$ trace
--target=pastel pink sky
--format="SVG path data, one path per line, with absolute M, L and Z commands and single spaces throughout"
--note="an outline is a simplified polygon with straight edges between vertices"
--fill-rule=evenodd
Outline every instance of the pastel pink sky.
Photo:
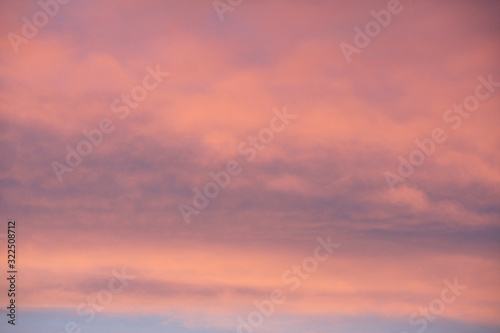
M 65 325 L 64 311 L 70 311 L 105 284 L 114 269 L 125 267 L 137 277 L 105 310 L 101 316 L 161 316 L 165 330 L 175 323 L 189 332 L 236 331 L 236 318 L 253 311 L 252 301 L 267 299 L 274 288 L 284 288 L 281 274 L 313 253 L 317 237 L 331 237 L 343 245 L 286 300 L 262 332 L 282 332 L 280 321 L 313 320 L 327 324 L 350 318 L 360 322 L 374 316 L 409 331 L 408 316 L 439 296 L 444 281 L 456 278 L 468 288 L 439 318 L 448 325 L 465 325 L 479 333 L 500 328 L 500 244 L 500 152 L 500 86 L 455 130 L 443 117 L 446 110 L 475 92 L 480 76 L 500 82 L 499 5 L 498 1 L 400 1 L 404 9 L 348 64 L 339 46 L 343 41 L 354 45 L 354 26 L 362 27 L 372 19 L 369 11 L 387 8 L 387 1 L 244 1 L 220 21 L 210 1 L 73 1 L 60 6 L 59 13 L 16 53 L 6 36 L 10 32 L 21 34 L 22 16 L 30 18 L 40 8 L 36 1 L 1 1 L 0 9 L 0 93 L 0 205 L 4 222 L 10 218 L 18 220 L 23 310 L 31 314 L 58 312 L 54 332 Z M 207 173 L 221 171 L 232 158 L 240 162 L 243 171 L 187 225 L 178 210 L 179 203 L 192 204 L 193 187 L 201 188 L 211 180 Z M 116 128 L 60 183 L 50 163 L 64 163 L 67 145 L 75 149 L 85 130 L 96 128 L 103 117 L 111 119 Z M 399 154 L 406 158 L 417 148 L 414 141 L 428 139 L 435 128 L 441 128 L 448 136 L 413 174 L 391 191 L 383 172 L 398 173 Z M 238 152 L 239 144 L 268 126 L 274 111 L 284 109 L 297 116 L 249 163 Z M 122 121 L 109 105 L 143 81 L 148 66 L 170 74 Z M 357 330 L 311 326 L 308 331 L 345 333 Z M 121 332 L 118 326 L 109 325 L 107 332 Z M 158 332 L 152 326 L 142 332 Z

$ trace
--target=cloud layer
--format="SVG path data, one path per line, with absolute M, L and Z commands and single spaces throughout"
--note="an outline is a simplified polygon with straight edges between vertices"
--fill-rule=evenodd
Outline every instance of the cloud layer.
M 281 274 L 313 254 L 317 237 L 331 235 L 342 247 L 318 268 L 262 327 L 262 332 L 348 332 L 412 330 L 407 317 L 439 296 L 444 280 L 458 278 L 468 289 L 430 325 L 428 331 L 470 329 L 480 333 L 498 330 L 499 288 L 499 119 L 500 87 L 493 85 L 489 94 L 473 112 L 447 114 L 461 118 L 458 128 L 444 114 L 474 94 L 481 77 L 499 82 L 499 5 L 494 1 L 401 2 L 403 10 L 347 63 L 339 43 L 355 44 L 355 29 L 374 19 L 369 11 L 387 9 L 387 1 L 334 2 L 330 1 L 243 1 L 220 20 L 210 1 L 127 1 L 119 2 L 73 1 L 59 7 L 59 12 L 16 52 L 6 36 L 0 43 L 0 152 L 0 203 L 3 219 L 17 218 L 22 268 L 22 303 L 27 315 L 23 332 L 29 332 L 42 315 L 55 318 L 46 327 L 62 331 L 67 320 L 75 320 L 77 306 L 106 286 L 112 271 L 125 267 L 137 277 L 91 324 L 98 331 L 123 332 L 123 325 L 139 325 L 144 332 L 162 332 L 169 328 L 181 332 L 236 332 L 237 316 L 245 316 L 275 288 L 285 288 Z M 224 170 L 229 160 L 236 160 L 243 170 L 186 224 L 178 208 L 180 203 L 193 206 L 194 187 L 200 190 L 212 179 L 208 173 Z M 57 178 L 52 166 L 54 160 L 66 166 L 67 146 L 76 151 L 86 132 L 96 128 L 105 117 L 115 126 L 77 167 Z M 390 189 L 383 173 L 398 174 L 399 156 L 409 160 L 419 141 L 430 138 L 437 127 L 447 136 L 414 172 Z M 237 150 L 241 143 L 258 136 L 278 111 L 284 108 L 295 116 L 250 162 Z M 4 1 L 0 6 L 0 29 L 5 37 L 10 31 L 22 36 L 23 16 L 30 20 L 41 7 L 34 1 Z M 148 65 L 170 74 L 123 118 L 111 107 L 114 100 L 126 101 L 143 84 Z M 133 316 L 131 323 L 121 316 Z

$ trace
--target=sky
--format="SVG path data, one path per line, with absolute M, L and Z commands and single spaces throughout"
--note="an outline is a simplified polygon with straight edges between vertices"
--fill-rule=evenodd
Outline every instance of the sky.
M 0 189 L 2 279 L 0 285 L 0 332 L 195 333 L 424 333 L 495 333 L 500 331 L 500 128 L 500 26 L 498 1 L 352 0 L 215 0 L 159 1 L 4 0 L 0 4 Z M 15 325 L 8 322 L 10 277 L 7 266 L 8 222 L 16 220 Z

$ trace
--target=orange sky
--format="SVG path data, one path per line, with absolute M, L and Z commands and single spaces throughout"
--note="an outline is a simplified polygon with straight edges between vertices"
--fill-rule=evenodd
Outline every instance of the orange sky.
M 211 1 L 74 1 L 57 5 L 57 11 L 27 42 L 13 45 L 11 32 L 23 38 L 23 16 L 31 20 L 42 9 L 36 1 L 1 1 L 0 29 L 5 37 L 0 41 L 0 202 L 3 221 L 13 218 L 18 221 L 20 312 L 16 329 L 1 319 L 1 330 L 31 333 L 42 327 L 49 332 L 62 332 L 67 321 L 84 322 L 74 309 L 104 288 L 113 276 L 112 271 L 124 268 L 136 277 L 85 328 L 90 332 L 237 332 L 238 320 L 256 309 L 252 302 L 268 300 L 273 289 L 288 290 L 282 274 L 314 253 L 318 237 L 330 237 L 342 245 L 316 268 L 259 328 L 260 332 L 356 333 L 367 332 L 416 332 L 420 326 L 410 324 L 407 318 L 439 297 L 446 280 L 457 280 L 468 288 L 426 327 L 426 332 L 495 332 L 499 330 L 500 289 L 499 225 L 500 137 L 499 4 L 495 1 L 400 1 L 401 11 L 347 62 L 340 46 L 343 42 L 356 47 L 355 29 L 375 20 L 370 12 L 385 10 L 392 1 L 242 1 L 220 19 Z M 200 190 L 233 159 L 241 169 L 202 210 L 193 206 L 194 188 Z M 400 157 L 408 161 L 418 155 L 415 140 L 428 142 L 437 127 L 445 137 L 410 175 L 390 186 L 384 174 L 399 176 Z M 87 132 L 100 127 L 104 118 L 112 127 L 74 169 L 66 161 L 67 149 L 78 151 Z M 271 122 L 284 126 L 261 149 L 251 143 Z M 472 101 L 482 95 L 474 111 L 455 111 L 454 106 Z M 196 209 L 188 225 L 179 210 L 180 203 Z M 256 152 L 250 162 L 241 151 L 241 145 Z M 287 122 L 278 117 L 285 110 L 293 116 Z M 54 162 L 70 171 L 57 175 Z M 148 95 L 141 102 L 133 99 L 142 91 Z M 3 295 L 0 299 L 3 309 L 8 299 Z

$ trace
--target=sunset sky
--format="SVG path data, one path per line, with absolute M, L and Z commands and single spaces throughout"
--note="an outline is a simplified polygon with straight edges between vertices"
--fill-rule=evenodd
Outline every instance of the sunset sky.
M 198 0 L 164 1 L 4 0 L 0 2 L 0 170 L 1 251 L 0 331 L 23 333 L 231 333 L 500 333 L 500 2 L 496 0 L 329 0 Z M 17 220 L 17 325 L 7 324 L 7 220 Z M 263 315 L 256 304 L 272 304 L 272 313 Z M 283 292 L 279 303 L 271 300 L 276 289 Z

